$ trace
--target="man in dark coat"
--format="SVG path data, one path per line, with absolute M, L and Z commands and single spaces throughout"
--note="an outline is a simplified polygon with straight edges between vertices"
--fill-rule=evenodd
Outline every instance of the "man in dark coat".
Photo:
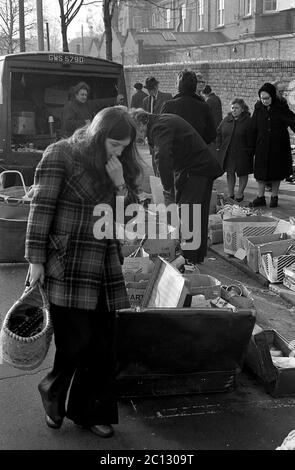
M 194 72 L 184 69 L 178 75 L 177 85 L 179 92 L 172 100 L 166 102 L 162 108 L 161 113 L 177 114 L 191 124 L 208 145 L 216 139 L 216 130 L 214 120 L 209 107 L 196 93 L 197 80 L 196 75 Z
M 206 85 L 201 94 L 203 95 L 206 102 L 209 106 L 212 114 L 214 118 L 215 124 L 216 129 L 217 129 L 222 120 L 222 106 L 221 99 L 213 92 L 212 91 L 212 87 L 211 89 L 210 85 Z
M 131 102 L 131 108 L 143 108 L 143 101 L 148 95 L 142 90 L 143 86 L 143 84 L 138 82 L 134 84 L 135 93 L 132 95 Z
M 185 205 L 188 210 L 190 232 L 194 232 L 193 228 L 194 210 L 197 204 L 201 206 L 201 228 L 198 223 L 197 233 L 193 233 L 193 237 L 200 235 L 200 246 L 196 249 L 184 247 L 184 256 L 193 263 L 203 262 L 207 252 L 209 207 L 214 179 L 222 175 L 223 171 L 217 161 L 200 135 L 189 123 L 179 116 L 170 114 L 153 115 L 140 110 L 136 110 L 130 113 L 136 123 L 139 134 L 148 139 L 149 144 L 154 150 L 155 161 L 158 168 L 165 195 L 169 194 L 169 202 L 174 198 L 174 202 L 180 206 L 180 217 L 183 224 L 184 217 L 182 210 Z M 184 241 L 189 239 L 183 236 Z
M 164 103 L 168 100 L 172 99 L 172 93 L 166 93 L 159 91 L 159 83 L 155 77 L 148 77 L 145 82 L 145 87 L 150 95 L 143 99 L 143 109 L 148 112 L 155 114 L 159 114 Z
M 269 83 L 265 83 L 258 92 L 260 99 L 256 104 L 252 118 L 251 126 L 252 136 L 252 144 L 255 152 L 254 171 L 254 175 L 258 183 L 258 195 L 252 203 L 254 207 L 266 205 L 265 194 L 265 187 L 267 182 L 272 182 L 272 194 L 270 203 L 270 207 L 277 207 L 278 203 L 278 193 L 281 180 L 283 180 L 292 173 L 292 159 L 289 133 L 287 128 L 295 125 L 295 115 L 283 101 L 277 99 L 276 87 Z
M 155 77 L 150 76 L 146 79 L 145 83 L 145 87 L 149 94 L 143 101 L 143 109 L 149 113 L 158 114 L 161 112 L 162 107 L 166 101 L 172 99 L 172 93 L 164 93 L 159 90 L 159 83 Z M 155 165 L 154 156 L 154 152 L 150 146 L 150 151 L 152 158 L 152 164 L 155 175 L 158 176 L 157 170 L 157 166 Z

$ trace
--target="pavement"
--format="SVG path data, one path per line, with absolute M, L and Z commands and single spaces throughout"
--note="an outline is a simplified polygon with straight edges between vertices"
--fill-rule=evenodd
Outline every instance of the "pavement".
M 76 427 L 67 419 L 60 430 L 53 430 L 46 427 L 41 403 L 37 388 L 37 384 L 51 368 L 54 355 L 54 345 L 52 344 L 44 363 L 35 371 L 22 371 L 11 367 L 6 364 L 0 364 L 0 450 L 67 450 L 92 451 L 97 458 L 96 464 L 103 455 L 115 456 L 124 455 L 125 450 L 131 454 L 141 450 L 148 455 L 159 454 L 163 451 L 172 451 L 181 454 L 196 453 L 200 450 L 272 450 L 279 446 L 290 431 L 295 430 L 295 396 L 275 398 L 268 394 L 258 379 L 244 370 L 237 377 L 237 386 L 233 392 L 171 396 L 120 398 L 119 403 L 120 424 L 116 428 L 115 436 L 111 439 L 103 440 L 85 430 Z M 278 330 L 291 342 L 295 337 L 295 312 L 291 298 L 282 296 L 278 286 L 270 286 L 260 277 L 254 274 L 243 262 L 224 254 L 222 245 L 212 245 L 208 252 L 208 257 L 199 270 L 203 273 L 213 273 L 223 284 L 235 281 L 241 282 L 249 288 L 254 298 L 258 324 L 265 328 L 272 328 Z M 0 321 L 22 292 L 27 269 L 25 264 L 1 264 L 0 269 Z M 280 198 L 280 206 L 275 212 L 276 217 L 286 220 L 294 214 L 295 186 L 283 182 Z M 246 202 L 256 195 L 255 181 L 250 181 L 246 193 Z M 225 192 L 226 183 L 224 177 L 216 181 L 216 189 L 221 192 Z M 146 175 L 143 189 L 148 192 L 148 175 Z M 140 466 L 141 461 L 132 467 Z

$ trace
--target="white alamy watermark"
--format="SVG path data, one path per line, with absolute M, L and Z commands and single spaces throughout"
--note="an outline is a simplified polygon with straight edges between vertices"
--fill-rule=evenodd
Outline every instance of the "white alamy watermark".
M 158 239 L 180 239 L 184 249 L 195 250 L 199 248 L 201 243 L 201 204 L 170 204 L 168 207 L 163 204 L 149 204 L 146 209 L 140 204 L 133 203 L 124 207 L 124 198 L 120 197 L 116 197 L 116 203 L 115 212 L 109 204 L 99 204 L 94 207 L 93 215 L 99 219 L 94 223 L 93 234 L 96 239 L 111 239 L 128 240 L 132 241 L 145 235 L 149 240 Z M 167 230 L 168 226 L 173 227 L 172 232 Z M 126 218 L 130 218 L 125 225 Z M 180 212 L 181 216 L 177 216 Z

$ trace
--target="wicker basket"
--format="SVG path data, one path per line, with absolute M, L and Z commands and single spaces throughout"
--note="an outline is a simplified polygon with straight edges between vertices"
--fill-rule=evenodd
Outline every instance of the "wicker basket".
M 33 370 L 40 366 L 47 354 L 53 334 L 53 330 L 50 318 L 48 301 L 40 284 L 37 285 L 25 291 L 6 314 L 0 333 L 0 344 L 3 361 L 12 366 L 24 370 Z M 34 315 L 27 313 L 34 311 Z M 38 319 L 38 324 L 35 323 Z

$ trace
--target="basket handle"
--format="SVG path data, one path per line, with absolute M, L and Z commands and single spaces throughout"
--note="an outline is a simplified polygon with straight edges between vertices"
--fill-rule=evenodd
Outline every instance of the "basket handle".
M 39 290 L 42 300 L 44 307 L 50 308 L 49 307 L 49 303 L 44 289 L 39 281 L 36 281 L 38 282 L 34 285 L 26 288 L 19 300 L 22 300 L 36 288 L 36 285 L 39 289 Z
M 27 197 L 27 190 L 24 179 L 22 173 L 16 170 L 5 170 L 0 173 L 0 182 L 2 186 L 2 178 L 4 174 L 12 173 L 17 174 L 18 174 L 21 180 L 22 186 L 23 184 L 24 194 L 25 192 L 24 197 Z

